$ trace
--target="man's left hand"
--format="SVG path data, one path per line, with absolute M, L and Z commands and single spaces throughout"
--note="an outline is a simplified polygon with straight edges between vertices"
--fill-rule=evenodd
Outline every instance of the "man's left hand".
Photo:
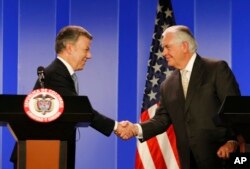
M 238 145 L 237 141 L 231 140 L 227 142 L 218 149 L 217 153 L 218 157 L 224 159 L 228 159 L 230 155 L 230 153 L 232 153 L 236 151 Z

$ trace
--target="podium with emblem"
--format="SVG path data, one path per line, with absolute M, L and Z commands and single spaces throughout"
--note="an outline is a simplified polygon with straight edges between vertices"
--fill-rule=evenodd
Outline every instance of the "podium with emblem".
M 69 161 L 68 156 L 68 143 L 72 137 L 73 130 L 78 127 L 88 127 L 89 124 L 92 118 L 92 108 L 87 96 L 70 96 L 62 97 L 62 106 L 60 101 L 57 103 L 53 101 L 55 98 L 45 94 L 40 95 L 36 95 L 32 98 L 32 102 L 27 103 L 27 95 L 0 95 L 0 125 L 8 127 L 17 142 L 17 168 L 22 169 L 67 169 L 67 163 L 73 162 L 75 161 Z M 38 114 L 29 115 L 28 106 L 35 110 Z M 57 107 L 59 110 L 53 111 L 53 107 Z M 52 113 L 53 115 L 48 115 L 48 113 Z M 33 104 L 35 108 L 32 108 Z M 45 118 L 41 117 L 45 116 Z

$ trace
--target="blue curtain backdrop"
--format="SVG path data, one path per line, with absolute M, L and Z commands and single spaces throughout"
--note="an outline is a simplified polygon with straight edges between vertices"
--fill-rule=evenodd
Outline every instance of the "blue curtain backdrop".
M 36 77 L 36 70 L 38 66 L 46 66 L 55 58 L 54 41 L 56 34 L 61 27 L 70 24 L 81 25 L 90 31 L 94 37 L 91 50 L 93 58 L 88 61 L 84 70 L 78 73 L 81 95 L 87 95 L 95 109 L 112 118 L 120 120 L 129 120 L 133 122 L 137 122 L 140 112 L 141 104 L 145 82 L 147 64 L 155 19 L 157 0 L 112 0 L 108 1 L 96 0 L 87 1 L 77 0 L 0 0 L 0 94 L 28 94 L 33 87 Z M 190 27 L 198 41 L 198 51 L 199 55 L 226 60 L 232 68 L 239 83 L 243 95 L 250 95 L 250 74 L 248 70 L 250 60 L 248 56 L 250 17 L 248 13 L 250 6 L 250 2 L 243 0 L 234 1 L 230 0 L 211 1 L 195 0 L 172 0 L 176 22 Z M 78 136 L 76 156 L 76 169 L 108 168 L 113 169 L 129 169 L 134 167 L 136 140 L 124 141 L 117 139 L 113 133 L 110 137 L 106 137 L 91 128 L 81 128 Z M 0 127 L 0 168 L 9 169 L 13 166 L 9 162 L 9 156 L 15 142 L 7 127 Z

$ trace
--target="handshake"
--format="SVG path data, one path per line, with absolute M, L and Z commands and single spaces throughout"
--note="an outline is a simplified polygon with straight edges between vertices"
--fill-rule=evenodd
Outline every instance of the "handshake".
M 127 140 L 133 137 L 138 136 L 139 129 L 137 125 L 132 123 L 128 121 L 120 121 L 122 122 L 118 122 L 118 124 L 117 128 L 114 132 L 117 136 L 124 140 Z

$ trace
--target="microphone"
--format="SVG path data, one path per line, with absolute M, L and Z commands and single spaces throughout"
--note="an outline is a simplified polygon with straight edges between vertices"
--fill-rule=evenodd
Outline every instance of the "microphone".
M 41 88 L 44 88 L 44 83 L 45 75 L 44 70 L 45 72 L 45 68 L 41 66 L 40 65 L 37 69 L 37 72 L 38 78 Z

